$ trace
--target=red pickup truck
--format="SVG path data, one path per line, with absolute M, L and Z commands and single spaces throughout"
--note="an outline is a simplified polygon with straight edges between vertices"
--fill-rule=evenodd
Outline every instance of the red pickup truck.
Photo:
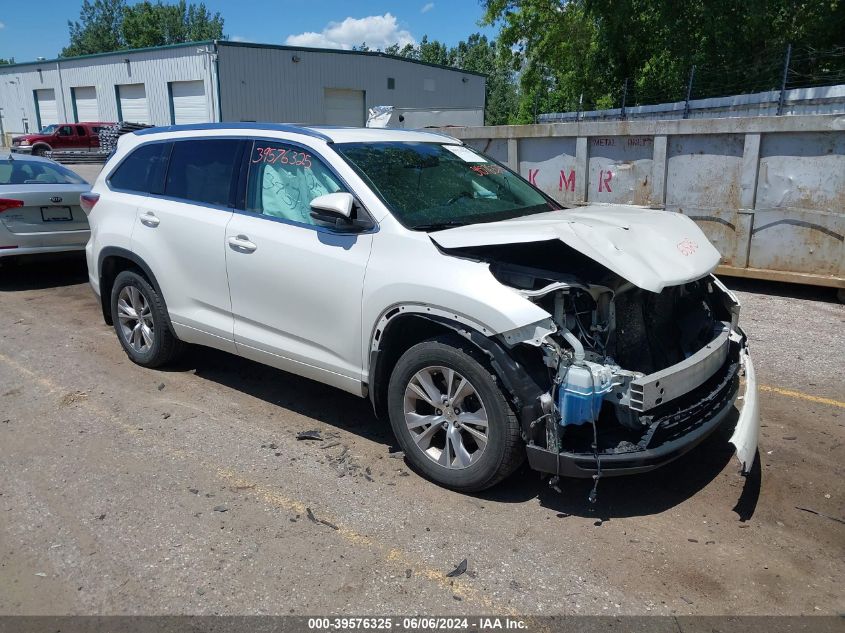
M 83 123 L 59 123 L 46 126 L 40 132 L 13 137 L 11 151 L 16 152 L 40 155 L 47 151 L 72 149 L 77 150 L 91 150 L 99 148 L 99 133 L 102 128 L 108 127 L 115 124 L 106 122 L 87 122 Z

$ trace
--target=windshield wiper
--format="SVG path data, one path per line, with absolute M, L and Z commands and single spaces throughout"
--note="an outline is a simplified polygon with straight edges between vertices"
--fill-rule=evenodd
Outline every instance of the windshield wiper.
M 447 220 L 439 222 L 426 224 L 413 225 L 415 226 L 411 227 L 415 230 L 421 230 L 426 231 L 439 230 L 447 228 L 467 225 L 470 223 L 453 220 Z

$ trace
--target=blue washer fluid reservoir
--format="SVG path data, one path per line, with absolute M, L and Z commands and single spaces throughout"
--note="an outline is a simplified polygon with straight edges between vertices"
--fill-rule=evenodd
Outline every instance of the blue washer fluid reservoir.
M 561 416 L 560 424 L 564 426 L 590 423 L 598 417 L 604 395 L 612 389 L 612 369 L 600 365 L 588 362 L 583 365 L 570 365 L 566 371 L 565 377 L 559 388 L 557 405 Z

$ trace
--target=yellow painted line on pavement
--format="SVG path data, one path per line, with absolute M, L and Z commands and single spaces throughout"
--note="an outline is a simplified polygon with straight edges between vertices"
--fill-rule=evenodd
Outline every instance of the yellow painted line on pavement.
M 819 404 L 841 408 L 845 408 L 845 402 L 839 401 L 834 399 L 811 395 L 799 391 L 791 390 L 773 386 L 765 385 L 758 385 L 758 391 L 764 392 L 775 393 L 782 396 L 798 399 Z
M 437 584 L 463 600 L 504 616 L 516 616 L 518 611 L 500 604 L 462 579 L 449 577 L 442 571 L 427 566 L 419 559 L 408 553 L 384 543 L 377 539 L 359 533 L 314 506 L 314 515 L 332 526 L 325 525 L 350 544 L 370 550 L 378 557 L 396 566 L 398 570 L 412 569 L 413 573 Z M 216 476 L 238 491 L 252 496 L 271 506 L 306 516 L 309 506 L 301 501 L 284 496 L 279 492 L 247 478 L 230 468 L 217 468 Z M 0 361 L 36 382 L 41 388 L 50 393 L 65 391 L 63 387 L 45 376 L 25 366 L 15 359 L 0 352 Z M 72 404 L 83 407 L 116 425 L 128 434 L 139 437 L 137 428 L 124 422 L 113 412 L 92 402 L 86 397 L 73 400 Z M 163 448 L 164 452 L 174 458 L 185 459 L 189 456 L 184 450 Z
M 498 604 L 492 599 L 463 580 L 449 577 L 442 571 L 425 566 L 420 560 L 409 555 L 400 549 L 388 545 L 372 537 L 361 534 L 337 521 L 331 516 L 323 514 L 318 510 L 314 512 L 317 520 L 325 521 L 340 537 L 354 545 L 374 550 L 385 560 L 396 565 L 401 570 L 411 568 L 414 574 L 425 578 L 443 587 L 462 599 L 482 606 L 493 612 L 505 615 L 517 616 L 517 611 Z M 230 468 L 218 469 L 218 476 L 232 487 L 257 497 L 269 505 L 291 512 L 295 512 L 305 517 L 309 508 L 299 500 L 288 498 L 277 491 L 240 475 Z

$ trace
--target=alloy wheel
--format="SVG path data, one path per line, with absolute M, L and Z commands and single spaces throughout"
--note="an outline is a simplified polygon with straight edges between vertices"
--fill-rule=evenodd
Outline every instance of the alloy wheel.
M 478 461 L 488 444 L 488 419 L 485 407 L 475 387 L 463 376 L 451 368 L 439 366 L 430 366 L 417 371 L 408 382 L 404 396 L 404 417 L 410 434 L 417 447 L 430 459 L 441 466 L 451 469 L 463 469 Z
M 134 286 L 128 285 L 121 289 L 117 300 L 118 318 L 122 335 L 126 343 L 136 352 L 145 353 L 153 346 L 155 339 L 155 331 L 152 313 L 149 303 L 139 289 Z

